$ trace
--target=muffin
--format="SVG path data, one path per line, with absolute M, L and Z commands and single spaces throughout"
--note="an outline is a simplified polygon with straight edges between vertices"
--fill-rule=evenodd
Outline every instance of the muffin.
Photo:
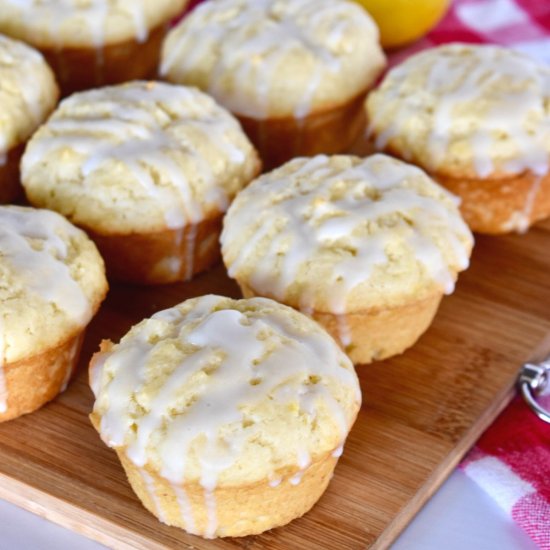
M 58 211 L 90 234 L 105 259 L 109 276 L 124 281 L 148 284 L 166 283 L 187 280 L 219 259 L 218 237 L 221 227 L 221 218 L 233 196 L 259 172 L 260 165 L 256 152 L 233 117 L 210 98 L 196 89 L 162 83 L 137 82 L 78 93 L 64 100 L 49 120 L 30 140 L 22 160 L 22 179 L 28 199 L 34 205 Z
M 81 231 L 55 212 L 14 206 L 1 206 L 0 214 L 0 423 L 36 410 L 64 390 L 77 363 L 85 328 L 99 307 L 107 291 L 103 262 L 93 242 Z
M 492 234 L 527 230 L 531 224 L 550 215 L 550 68 L 520 53 L 494 46 L 452 44 L 428 50 L 414 56 L 389 72 L 378 89 L 369 95 L 366 106 L 370 135 L 377 149 L 390 153 L 416 164 L 425 170 L 440 183 L 462 198 L 462 213 L 473 231 Z
M 457 273 L 467 267 L 473 243 L 472 235 L 460 215 L 456 199 L 433 181 L 420 169 L 378 153 L 365 159 L 352 156 L 319 156 L 309 159 L 296 159 L 256 180 L 238 195 L 227 213 L 221 238 L 223 258 L 229 274 L 239 284 L 245 297 L 262 296 L 275 299 L 302 311 L 323 325 L 342 346 L 354 363 L 365 363 L 399 354 L 412 345 L 430 325 L 443 295 L 453 291 Z
M 96 0 L 92 1 L 72 0 L 0 0 L 0 32 L 29 43 L 41 51 L 56 74 L 64 95 L 80 90 L 107 84 L 114 84 L 134 79 L 154 76 L 159 60 L 161 45 L 171 19 L 182 11 L 188 0 Z
M 378 42 L 378 30 L 371 18 L 360 6 L 346 0 L 280 0 L 276 2 L 252 0 L 218 0 L 204 2 L 168 34 L 162 49 L 161 76 L 172 82 L 194 85 L 207 92 L 239 118 L 246 132 L 257 147 L 266 167 L 274 167 L 296 156 L 341 152 L 351 145 L 363 125 L 362 105 L 365 95 L 385 65 L 385 59 Z
M 19 162 L 25 146 L 25 142 L 54 109 L 58 98 L 58 90 L 53 74 L 41 55 L 35 50 L 20 42 L 0 35 L 0 199 L 0 203 L 8 203 L 17 199 L 22 193 L 19 177 Z
M 321 496 L 329 482 L 348 433 L 356 417 L 362 397 L 353 365 L 327 333 L 311 320 L 292 309 L 267 299 L 236 300 L 212 295 L 192 299 L 158 313 L 136 325 L 117 345 L 105 340 L 90 362 L 90 382 L 96 398 L 91 418 L 103 441 L 117 452 L 132 487 L 147 509 L 163 522 L 207 538 L 251 535 L 282 525 L 306 513 Z

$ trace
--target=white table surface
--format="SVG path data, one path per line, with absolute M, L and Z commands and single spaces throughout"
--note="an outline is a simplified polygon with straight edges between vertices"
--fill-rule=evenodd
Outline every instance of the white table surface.
M 456 471 L 428 503 L 393 546 L 393 550 L 537 550 L 535 546 L 520 529 L 510 522 L 488 496 L 460 471 Z M 104 547 L 10 504 L 0 500 L 0 550 L 98 550 Z

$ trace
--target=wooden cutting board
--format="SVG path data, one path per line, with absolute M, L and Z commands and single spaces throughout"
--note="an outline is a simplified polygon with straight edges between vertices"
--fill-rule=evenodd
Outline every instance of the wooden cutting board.
M 143 508 L 130 489 L 114 453 L 103 445 L 87 418 L 93 398 L 87 384 L 86 364 L 101 338 L 119 339 L 133 323 L 161 309 L 202 293 L 240 294 L 220 266 L 188 283 L 155 289 L 115 286 L 89 331 L 82 355 L 81 371 L 66 393 L 40 411 L 0 426 L 0 497 L 112 547 L 152 549 L 160 548 L 327 549 L 386 548 L 457 464 L 461 457 L 509 400 L 518 369 L 550 329 L 550 223 L 544 223 L 522 236 L 478 237 L 471 268 L 461 276 L 456 293 L 444 300 L 433 326 L 413 349 L 394 359 L 358 368 L 365 401 L 328 490 L 311 512 L 287 526 L 261 535 L 242 539 L 206 541 L 161 524 Z

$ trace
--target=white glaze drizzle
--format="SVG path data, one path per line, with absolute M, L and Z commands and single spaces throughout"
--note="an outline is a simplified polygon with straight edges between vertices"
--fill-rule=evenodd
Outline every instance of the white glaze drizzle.
M 352 336 L 350 327 L 347 318 L 346 314 L 340 314 L 336 316 L 338 332 L 338 338 L 344 349 L 352 343 Z
M 163 508 L 159 498 L 156 492 L 156 488 L 152 476 L 144 469 L 140 467 L 139 472 L 143 480 L 145 488 L 154 506 L 156 515 L 162 523 L 167 523 L 167 519 Z
M 90 313 L 90 304 L 82 289 L 72 277 L 67 266 L 62 260 L 66 258 L 68 252 L 67 245 L 57 232 L 62 232 L 68 235 L 77 231 L 59 215 L 49 211 L 12 208 L 0 208 L 0 254 L 3 262 L 18 272 L 18 277 L 28 291 L 41 297 L 44 301 L 54 303 L 72 319 L 80 323 L 85 323 Z M 31 246 L 29 240 L 36 240 L 42 244 L 42 248 L 36 249 Z M 40 272 L 40 277 L 35 276 Z
M 428 185 L 433 185 L 421 170 L 383 155 L 374 155 L 353 166 L 337 170 L 329 167 L 329 158 L 324 156 L 294 160 L 296 170 L 287 176 L 278 176 L 276 171 L 261 178 L 243 190 L 227 213 L 221 238 L 223 256 L 231 277 L 237 277 L 240 271 L 249 267 L 249 263 L 254 257 L 254 267 L 250 276 L 250 285 L 257 293 L 271 295 L 284 302 L 287 290 L 294 283 L 301 268 L 311 262 L 331 262 L 330 312 L 339 315 L 345 314 L 348 294 L 358 285 L 368 280 L 375 266 L 391 263 L 385 251 L 387 243 L 396 238 L 395 223 L 402 230 L 400 238 L 429 276 L 447 293 L 453 292 L 456 265 L 463 269 L 468 267 L 472 236 L 457 210 L 453 212 L 443 201 L 422 194 L 408 185 L 409 177 L 424 177 Z M 399 212 L 402 218 L 372 235 L 364 232 L 367 225 Z M 435 227 L 453 254 L 453 269 L 449 266 L 441 248 L 428 236 Z M 300 308 L 304 311 L 315 309 L 312 295 L 301 298 Z M 246 242 L 229 257 L 232 242 L 237 242 L 244 233 L 250 235 Z M 336 198 L 332 198 L 335 189 L 346 189 Z M 341 326 L 343 343 L 349 338 Z M 439 193 L 456 200 L 441 188 Z M 343 253 L 336 257 L 332 252 L 340 249 Z M 374 191 L 378 198 L 371 198 Z
M 128 85 L 104 88 L 73 95 L 62 102 L 61 107 L 47 123 L 48 134 L 30 141 L 22 162 L 23 179 L 27 179 L 33 168 L 54 152 L 69 148 L 83 156 L 81 171 L 83 186 L 91 185 L 90 181 L 109 163 L 122 163 L 130 172 L 136 184 L 153 200 L 163 208 L 168 228 L 179 228 L 188 223 L 196 223 L 202 219 L 206 207 L 213 207 L 225 212 L 229 201 L 226 193 L 215 177 L 211 168 L 195 147 L 178 137 L 183 126 L 203 134 L 230 164 L 243 164 L 246 155 L 228 138 L 231 132 L 240 131 L 237 122 L 213 103 L 211 99 L 194 89 L 162 83 L 135 82 Z M 205 187 L 203 197 L 198 198 L 193 183 L 186 177 L 186 170 L 173 159 L 183 154 L 198 166 L 196 172 L 201 175 Z M 82 115 L 80 107 L 88 101 L 94 104 L 94 115 Z M 151 104 L 158 104 L 157 119 L 151 112 Z M 156 173 L 165 179 L 165 184 L 160 183 L 152 176 Z M 169 111 L 178 112 L 177 120 L 171 120 Z M 162 105 L 166 106 L 165 114 Z
M 205 3 L 195 9 L 186 21 L 179 23 L 185 30 L 176 29 L 172 34 L 178 37 L 165 49 L 159 73 L 164 76 L 173 71 L 178 74 L 190 74 L 208 69 L 208 93 L 237 114 L 265 119 L 269 114 L 271 90 L 277 81 L 279 67 L 294 55 L 307 52 L 305 67 L 307 80 L 304 92 L 294 109 L 294 116 L 300 120 L 311 112 L 313 100 L 327 74 L 333 78 L 341 70 L 343 61 L 349 52 L 340 44 L 350 28 L 360 27 L 366 35 L 375 33 L 371 20 L 350 3 L 314 0 L 296 0 L 276 3 L 271 0 L 244 0 L 240 2 L 222 0 L 215 3 Z M 254 93 L 253 99 L 239 94 L 238 82 L 253 83 Z M 228 91 L 224 83 L 227 74 L 233 74 L 236 85 Z M 212 56 L 212 51 L 216 52 L 216 61 L 210 68 L 203 62 Z
M 310 417 L 315 418 L 317 414 L 316 406 L 315 404 L 317 400 L 322 400 L 327 408 L 331 411 L 331 415 L 334 422 L 339 426 L 339 430 L 341 434 L 346 433 L 348 423 L 342 409 L 337 401 L 323 384 L 316 384 L 298 390 L 300 409 L 308 413 Z
M 299 467 L 301 470 L 305 470 L 311 463 L 311 458 L 309 453 L 307 449 L 299 449 L 297 452 L 297 463 Z
M 55 304 L 72 320 L 79 324 L 86 324 L 90 315 L 90 304 L 82 289 L 72 277 L 68 267 L 61 261 L 67 257 L 67 245 L 57 232 L 70 235 L 77 230 L 56 213 L 44 210 L 35 210 L 12 207 L 0 207 L 0 258 L 2 263 L 15 271 L 26 292 L 39 296 L 46 302 Z M 0 337 L 1 350 L 0 363 L 0 412 L 5 412 L 7 405 L 7 389 L 2 365 L 6 362 L 5 354 L 6 346 L 5 335 Z M 31 241 L 41 244 L 36 248 L 32 248 Z M 4 333 L 2 324 L 0 331 Z
M 271 488 L 276 488 L 280 486 L 282 481 L 282 477 L 274 477 L 270 479 L 268 483 Z
M 332 452 L 332 457 L 337 458 L 341 457 L 343 453 L 343 448 L 344 450 L 343 444 L 338 447 Z
M 297 464 L 299 468 L 298 472 L 289 478 L 289 483 L 292 485 L 298 485 L 301 481 L 308 468 L 311 464 L 311 458 L 309 453 L 306 449 L 302 448 L 297 450 Z
M 217 509 L 217 503 L 215 494 L 214 489 L 210 489 L 204 488 L 204 495 L 205 505 L 207 513 L 207 525 L 204 534 L 205 538 L 215 538 L 216 532 L 218 526 Z
M 500 168 L 513 175 L 528 170 L 540 176 L 549 171 L 550 154 L 548 145 L 550 121 L 548 109 L 543 105 L 550 100 L 550 69 L 519 53 L 488 45 L 478 46 L 455 44 L 432 49 L 412 57 L 388 73 L 386 78 L 392 87 L 385 88 L 383 82 L 380 91 L 374 94 L 378 99 L 369 110 L 371 120 L 369 132 L 377 128 L 376 148 L 384 148 L 395 136 L 406 136 L 402 153 L 410 158 L 418 138 L 408 132 L 419 127 L 417 121 L 419 113 L 430 118 L 430 131 L 427 142 L 426 168 L 435 171 L 449 159 L 449 145 L 452 140 L 467 144 L 472 153 L 475 172 L 481 179 L 489 176 L 495 169 L 495 158 L 491 150 L 498 145 L 505 147 L 507 159 Z M 427 77 L 420 85 L 423 95 L 433 98 L 428 115 L 415 94 L 407 93 L 406 82 L 421 66 L 427 71 Z M 391 122 L 386 128 L 382 127 L 391 117 Z M 530 122 L 539 118 L 539 124 Z
M 199 436 L 205 437 L 204 447 L 195 447 L 201 466 L 200 480 L 208 513 L 207 536 L 215 536 L 217 520 L 216 516 L 215 493 L 220 473 L 232 466 L 240 454 L 246 441 L 256 433 L 256 426 L 239 428 L 229 439 L 220 439 L 220 428 L 243 420 L 242 408 L 261 403 L 271 395 L 284 402 L 297 401 L 305 412 L 316 409 L 320 400 L 334 413 L 343 440 L 349 427 L 343 410 L 324 385 L 323 380 L 330 379 L 351 388 L 358 402 L 360 397 L 357 379 L 348 361 L 332 340 L 320 330 L 298 335 L 292 322 L 275 309 L 268 316 L 255 313 L 244 314 L 234 309 L 216 309 L 223 299 L 215 296 L 204 296 L 197 300 L 193 309 L 185 314 L 174 308 L 157 313 L 130 340 L 124 340 L 112 351 L 97 361 L 92 372 L 92 388 L 97 398 L 94 410 L 108 404 L 102 415 L 100 431 L 103 439 L 111 446 L 127 445 L 126 454 L 140 468 L 148 461 L 151 436 L 163 427 L 163 436 L 156 444 L 162 476 L 179 486 L 186 480 L 186 460 L 190 448 Z M 158 323 L 171 323 L 170 337 L 196 346 L 196 351 L 186 356 L 151 399 L 147 410 L 137 419 L 129 410 L 132 394 L 139 391 L 146 382 L 146 368 L 159 342 L 151 336 Z M 213 362 L 222 353 L 223 359 L 201 387 L 201 395 L 174 417 L 170 412 L 175 405 L 179 389 L 185 386 L 186 382 Z M 306 470 L 311 460 L 306 447 L 296 449 L 296 460 L 299 468 Z M 270 334 L 269 341 L 278 343 L 270 354 L 265 356 L 265 334 Z M 129 442 L 127 426 L 135 425 L 135 436 Z M 274 472 L 269 478 L 274 487 L 278 484 Z M 114 378 L 103 376 L 105 370 L 115 372 Z M 310 373 L 320 380 L 310 385 Z M 288 380 L 297 378 L 305 382 L 288 384 Z
M 182 486 L 178 486 L 174 484 L 172 486 L 180 511 L 181 518 L 186 530 L 187 531 L 194 534 L 196 531 L 195 521 L 194 520 L 192 507 L 188 496 L 185 490 Z
M 43 95 L 46 91 L 42 82 L 43 76 L 38 73 L 46 73 L 47 66 L 42 56 L 35 50 L 21 43 L 4 36 L 0 35 L 0 81 L 4 84 L 0 88 L 0 102 L 3 111 L 2 124 L 0 124 L 0 167 L 6 163 L 8 149 L 27 138 L 17 127 L 20 123 L 19 119 L 24 117 L 28 118 L 27 126 L 30 134 L 45 117 L 49 108 L 49 102 L 45 102 Z M 12 111 L 14 119 L 10 120 Z
M 128 6 L 131 10 L 131 14 L 134 21 L 136 31 L 135 36 L 137 42 L 143 43 L 147 40 L 149 33 L 145 17 L 144 0 L 133 0 Z
M 60 28 L 71 21 L 77 21 L 87 26 L 93 44 L 98 51 L 103 49 L 105 42 L 105 33 L 108 20 L 116 10 L 120 17 L 120 6 L 116 6 L 109 0 L 95 0 L 85 3 L 74 0 L 3 0 L 18 9 L 21 16 L 29 27 L 35 27 L 41 22 L 49 22 L 49 39 L 56 42 L 57 47 L 62 47 Z M 136 41 L 143 42 L 147 40 L 149 32 L 146 24 L 143 0 L 133 0 L 124 4 L 128 14 L 134 24 Z
M 302 470 L 297 473 L 289 478 L 289 483 L 292 485 L 298 485 L 302 480 L 304 473 Z

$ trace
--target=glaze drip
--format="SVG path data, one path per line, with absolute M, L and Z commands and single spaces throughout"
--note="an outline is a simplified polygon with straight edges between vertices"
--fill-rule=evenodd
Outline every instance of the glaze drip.
M 82 288 L 73 278 L 68 266 L 63 262 L 68 258 L 69 251 L 67 243 L 60 235 L 76 234 L 77 230 L 56 213 L 44 210 L 36 210 L 13 207 L 0 207 L 0 263 L 3 271 L 16 273 L 17 281 L 23 291 L 40 298 L 44 303 L 53 304 L 55 308 L 62 310 L 75 325 L 85 325 L 91 316 L 91 306 Z M 6 350 L 9 343 L 5 340 L 3 326 L 7 320 L 2 319 L 0 326 L 0 412 L 6 412 L 8 392 L 2 366 L 6 361 Z M 79 342 L 76 342 L 70 353 L 76 353 Z
M 286 440 L 291 445 L 290 456 L 275 459 L 280 450 L 277 445 L 271 449 L 272 459 L 263 454 L 258 480 L 266 480 L 273 488 L 281 482 L 279 470 L 294 466 L 298 474 L 288 481 L 297 484 L 308 470 L 316 453 L 330 453 L 335 442 L 344 442 L 360 399 L 359 385 L 351 363 L 332 339 L 311 321 L 291 309 L 269 300 L 258 298 L 238 302 L 215 296 L 204 296 L 156 314 L 136 327 L 109 351 L 96 356 L 91 374 L 91 383 L 96 399 L 94 414 L 100 413 L 100 432 L 103 440 L 111 447 L 124 447 L 126 456 L 140 469 L 152 467 L 172 485 L 185 524 L 191 532 L 196 528 L 189 500 L 182 487 L 185 482 L 200 482 L 207 516 L 204 532 L 207 537 L 216 537 L 218 526 L 216 498 L 220 480 L 228 471 L 241 472 L 243 462 L 250 469 L 256 452 L 264 453 L 263 446 L 273 446 L 270 424 L 288 415 L 284 430 L 306 429 L 302 437 Z M 310 434 L 317 422 L 332 426 L 333 438 L 328 449 L 322 449 L 316 436 Z
M 251 309 L 233 310 L 224 298 L 206 296 L 195 300 L 192 309 L 182 310 L 174 308 L 160 312 L 134 329 L 132 338 L 125 338 L 112 351 L 101 356 L 92 373 L 92 387 L 97 398 L 94 410 L 102 410 L 101 436 L 112 447 L 126 445 L 126 455 L 140 468 L 152 461 L 159 469 L 161 475 L 178 487 L 189 478 L 189 457 L 195 457 L 200 465 L 199 481 L 205 492 L 205 499 L 212 500 L 221 474 L 236 463 L 250 440 L 261 433 L 258 423 L 251 420 L 257 407 L 267 406 L 270 401 L 280 403 L 280 410 L 296 405 L 305 417 L 314 418 L 323 410 L 330 412 L 342 442 L 348 433 L 349 420 L 341 405 L 325 384 L 334 383 L 351 391 L 355 400 L 361 400 L 356 377 L 347 359 L 332 340 L 323 331 L 297 332 L 295 323 L 284 307 L 278 305 L 266 315 Z M 175 345 L 187 350 L 185 356 L 165 373 L 163 383 L 153 392 L 147 389 L 153 383 L 151 369 L 160 353 Z M 303 472 L 311 463 L 310 450 L 303 441 L 296 449 L 296 465 Z M 275 303 L 264 299 L 249 300 L 263 307 Z M 143 408 L 138 416 L 132 410 L 136 398 Z M 189 386 L 197 387 L 192 396 L 181 392 Z M 274 471 L 266 477 L 278 479 Z
M 346 313 L 348 297 L 358 285 L 379 285 L 370 281 L 380 268 L 391 270 L 396 256 L 411 257 L 412 269 L 418 269 L 448 294 L 453 292 L 456 271 L 467 268 L 473 239 L 470 232 L 459 214 L 454 197 L 435 184 L 419 169 L 380 154 L 363 160 L 353 157 L 332 157 L 318 156 L 311 159 L 296 159 L 279 170 L 263 176 L 241 192 L 227 214 L 221 239 L 224 258 L 230 276 L 238 279 L 245 277 L 255 292 L 286 302 L 288 293 L 304 286 L 304 292 L 299 291 L 301 311 L 324 310 L 317 304 L 320 293 L 328 304 L 329 312 L 339 315 Z M 351 339 L 344 317 L 339 317 L 340 339 L 344 345 Z M 323 274 L 315 293 L 311 291 L 311 274 L 319 276 L 319 269 Z
M 371 94 L 367 104 L 371 130 L 376 136 L 376 147 L 381 149 L 394 143 L 403 157 L 413 160 L 434 173 L 447 168 L 464 169 L 463 163 L 471 164 L 475 175 L 480 178 L 486 178 L 497 172 L 508 174 L 519 174 L 527 170 L 537 175 L 544 175 L 549 171 L 550 151 L 550 69 L 522 54 L 495 46 L 452 44 L 428 50 L 412 57 L 388 73 L 379 89 Z
M 4 0 L 17 14 L 25 19 L 25 24 L 34 29 L 41 24 L 46 25 L 46 33 L 49 40 L 55 41 L 59 48 L 63 46 L 61 29 L 67 25 L 74 25 L 78 23 L 84 26 L 90 36 L 92 44 L 100 51 L 106 43 L 106 30 L 110 19 L 115 15 L 119 17 L 128 18 L 133 24 L 135 41 L 142 42 L 147 40 L 149 33 L 145 18 L 144 0 L 133 0 L 129 2 L 115 2 L 111 0 L 92 0 L 85 2 L 74 0 Z
M 0 104 L 2 108 L 0 115 L 0 167 L 7 162 L 7 154 L 11 148 L 25 141 L 29 136 L 46 117 L 55 104 L 57 97 L 57 91 L 52 73 L 41 55 L 35 50 L 22 43 L 0 35 Z
M 307 116 L 329 80 L 344 81 L 350 88 L 348 100 L 364 90 L 384 64 L 384 57 L 378 45 L 377 29 L 366 13 L 352 3 L 323 0 L 299 0 L 274 2 L 270 0 L 222 0 L 215 3 L 205 3 L 199 6 L 171 32 L 165 45 L 160 73 L 173 81 L 198 85 L 236 114 L 262 119 L 267 118 L 272 110 L 275 95 L 287 95 L 287 88 L 297 86 L 292 92 L 294 104 L 289 115 L 299 119 Z M 353 79 L 345 76 L 351 71 L 348 65 L 350 55 L 357 57 L 355 67 L 361 66 L 359 80 L 365 80 L 354 89 L 357 71 Z M 284 72 L 287 65 L 295 66 L 300 60 L 300 68 L 295 70 L 291 83 Z
M 247 153 L 251 150 L 235 120 L 209 98 L 195 89 L 155 82 L 135 82 L 127 85 L 108 87 L 76 94 L 66 99 L 37 136 L 30 142 L 22 162 L 23 179 L 26 185 L 43 163 L 66 152 L 81 158 L 75 168 L 81 189 L 75 189 L 75 194 L 98 188 L 98 194 L 113 194 L 104 175 L 109 171 L 131 179 L 135 192 L 130 189 L 128 193 L 151 201 L 162 210 L 166 225 L 173 229 L 197 223 L 210 211 L 224 211 L 229 201 L 228 195 L 220 181 L 220 166 L 228 173 L 245 162 L 246 155 L 239 145 L 232 142 L 236 136 L 248 146 Z M 219 153 L 219 162 L 213 167 L 209 161 L 211 154 L 210 148 Z M 123 193 L 119 200 L 128 200 Z M 198 137 L 201 146 L 195 145 Z

